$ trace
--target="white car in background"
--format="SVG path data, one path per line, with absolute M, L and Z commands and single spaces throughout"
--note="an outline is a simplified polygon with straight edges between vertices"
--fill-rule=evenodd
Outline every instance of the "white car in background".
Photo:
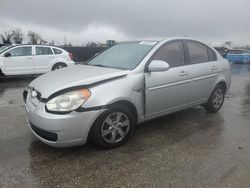
M 2 46 L 0 49 L 0 74 L 5 75 L 12 75 L 35 74 L 39 74 L 44 73 L 65 67 L 71 66 L 75 64 L 73 60 L 72 54 L 60 48 L 54 46 L 38 45 L 10 45 L 8 46 Z

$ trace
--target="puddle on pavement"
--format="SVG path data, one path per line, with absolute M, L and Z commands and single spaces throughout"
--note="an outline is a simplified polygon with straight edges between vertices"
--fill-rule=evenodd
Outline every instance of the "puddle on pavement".
M 231 73 L 234 74 L 249 74 L 250 72 L 250 64 L 248 63 L 243 64 L 241 63 L 230 63 L 231 69 Z

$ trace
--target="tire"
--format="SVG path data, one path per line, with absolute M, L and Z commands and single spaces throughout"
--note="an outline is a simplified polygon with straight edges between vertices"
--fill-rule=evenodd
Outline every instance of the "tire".
M 66 67 L 68 66 L 64 63 L 57 63 L 53 65 L 52 70 L 52 71 Z
M 136 122 L 135 118 L 128 107 L 124 106 L 113 106 L 99 116 L 93 125 L 90 131 L 90 139 L 93 143 L 102 148 L 106 149 L 118 147 L 126 143 L 130 136 L 133 131 L 134 126 Z
M 223 104 L 224 103 L 225 89 L 222 85 L 217 85 L 210 96 L 208 101 L 204 106 L 207 111 L 207 112 L 211 113 L 215 113 L 215 112 L 219 111 Z
M 4 75 L 4 73 L 3 75 L 1 68 L 0 71 L 0 78 L 5 76 Z

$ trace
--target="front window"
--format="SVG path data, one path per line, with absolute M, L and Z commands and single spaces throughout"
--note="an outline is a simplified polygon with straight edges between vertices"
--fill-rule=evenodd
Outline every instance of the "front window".
M 128 70 L 135 68 L 146 55 L 155 45 L 158 42 L 150 41 L 141 41 L 139 42 L 130 42 L 120 43 L 108 49 L 96 57 L 90 60 L 87 64 L 89 65 L 98 66 Z
M 9 51 L 8 54 L 9 52 L 12 57 L 15 56 L 31 56 L 32 54 L 32 47 L 18 47 L 16 48 L 15 48 Z
M 11 47 L 13 46 L 9 45 L 6 45 L 8 46 L 1 46 L 0 49 L 0 54 Z
M 174 67 L 183 66 L 184 64 L 184 52 L 182 42 L 178 41 L 174 42 L 172 42 L 168 44 L 163 47 L 155 54 L 153 59 L 156 60 L 162 60 L 167 62 L 170 66 L 170 67 Z

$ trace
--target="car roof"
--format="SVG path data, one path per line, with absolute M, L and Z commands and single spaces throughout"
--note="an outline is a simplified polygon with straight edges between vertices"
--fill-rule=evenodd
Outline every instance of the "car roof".
M 26 46 L 28 45 L 31 46 L 29 45 L 34 46 L 41 46 L 52 47 L 61 48 L 57 46 L 48 45 L 44 44 L 12 44 L 8 46 L 12 47 L 21 46 Z M 6 44 L 6 46 L 7 46 L 7 45 Z
M 6 46 L 9 48 L 6 48 L 3 52 L 2 50 L 1 54 L 7 51 L 8 50 L 9 50 L 15 47 L 22 46 L 37 46 L 46 47 L 59 48 L 61 50 L 65 50 L 62 48 L 57 46 L 53 46 L 40 44 L 10 44 L 1 46 L 2 47 Z
M 168 37 L 170 38 L 156 39 L 157 40 L 151 39 L 139 40 L 123 41 L 118 43 L 122 43 L 135 42 L 145 42 L 143 41 L 148 42 L 155 42 L 159 43 L 162 42 L 166 42 L 174 40 L 190 40 L 199 42 L 204 43 L 204 42 L 198 39 L 193 38 L 189 37 Z

